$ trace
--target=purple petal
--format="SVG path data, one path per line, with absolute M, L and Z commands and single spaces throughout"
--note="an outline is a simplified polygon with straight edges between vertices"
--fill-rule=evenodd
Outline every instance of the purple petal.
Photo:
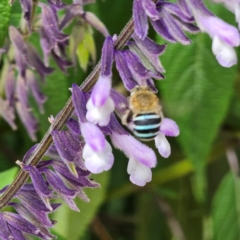
M 180 133 L 179 128 L 175 121 L 171 120 L 173 119 L 163 118 L 163 121 L 161 123 L 160 130 L 164 135 L 169 136 L 175 137 L 179 135 Z
M 115 54 L 116 67 L 119 73 L 124 85 L 127 90 L 131 91 L 137 84 L 133 77 L 133 76 L 130 70 L 129 69 L 123 53 L 120 51 L 116 51 Z
M 94 28 L 101 33 L 106 37 L 109 36 L 109 33 L 105 25 L 100 20 L 96 15 L 90 12 L 84 12 L 82 15 L 83 18 Z
M 103 106 L 106 102 L 110 95 L 111 88 L 112 84 L 111 83 L 111 79 L 110 77 L 106 77 L 100 76 L 98 80 L 93 88 L 91 95 L 91 97 L 90 97 L 94 106 L 99 108 Z
M 143 7 L 142 2 L 141 0 L 134 0 L 133 5 L 133 11 L 134 29 L 136 34 L 139 38 L 143 39 L 147 36 L 148 30 L 148 23 L 147 16 Z
M 144 165 L 148 167 L 152 168 L 156 166 L 157 162 L 156 156 L 153 150 L 130 135 L 121 135 L 115 132 L 114 132 L 111 137 L 112 142 L 115 147 L 121 150 L 125 153 L 128 158 L 132 157 Z
M 100 151 L 105 148 L 105 143 L 106 141 L 104 135 L 96 125 L 86 122 L 84 123 L 82 123 L 80 127 L 81 127 L 81 132 L 84 139 L 87 144 L 95 151 Z
M 240 44 L 240 37 L 238 29 L 231 25 L 216 17 L 212 16 L 208 17 L 204 16 L 198 16 L 198 24 L 201 30 L 208 33 L 213 39 L 216 35 L 217 36 L 223 41 L 231 46 L 239 46 Z
M 119 123 L 114 114 L 113 115 L 112 113 L 111 118 L 109 125 L 112 132 L 114 131 L 115 132 L 121 135 L 125 134 L 125 135 L 129 133 L 119 124 Z
M 159 132 L 159 134 L 155 137 L 154 141 L 155 139 L 155 144 L 159 152 L 162 157 L 167 158 L 169 157 L 171 153 L 171 149 L 170 145 L 168 141 L 163 133 Z
M 78 84 L 73 84 L 72 87 L 72 92 L 73 104 L 78 117 L 79 121 L 84 122 L 86 121 L 86 118 L 85 118 L 87 110 L 86 109 L 86 99 L 84 94 L 81 90 L 77 85 Z

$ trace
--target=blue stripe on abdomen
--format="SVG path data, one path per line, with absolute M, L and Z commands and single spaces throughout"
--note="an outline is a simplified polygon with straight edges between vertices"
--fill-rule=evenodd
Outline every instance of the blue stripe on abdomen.
M 134 130 L 148 130 L 155 129 L 160 127 L 160 123 L 156 124 L 150 125 L 134 125 Z

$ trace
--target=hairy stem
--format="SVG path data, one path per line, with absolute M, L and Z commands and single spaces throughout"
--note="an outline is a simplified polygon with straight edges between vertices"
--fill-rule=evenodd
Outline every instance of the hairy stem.
M 62 110 L 55 119 L 49 128 L 42 140 L 38 145 L 33 154 L 27 159 L 26 163 L 33 166 L 37 165 L 53 141 L 51 134 L 52 130 L 59 130 L 63 127 L 67 120 L 71 115 L 73 111 L 74 107 L 73 106 L 72 97 L 70 97 Z M 28 172 L 20 170 L 18 174 L 13 182 L 1 197 L 0 200 L 0 209 L 7 205 L 17 192 L 21 188 L 28 178 L 29 176 Z M 130 38 L 133 33 L 134 28 L 133 27 L 133 21 L 131 18 L 120 34 L 114 46 L 116 50 L 121 49 Z M 100 60 L 94 69 L 82 84 L 80 87 L 83 91 L 87 91 L 91 89 L 96 82 L 98 78 L 100 72 L 101 66 L 101 62 Z

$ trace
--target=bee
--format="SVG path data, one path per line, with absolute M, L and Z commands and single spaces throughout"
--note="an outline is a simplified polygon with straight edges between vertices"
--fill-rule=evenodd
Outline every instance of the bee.
M 128 108 L 122 117 L 122 124 L 127 126 L 131 125 L 134 135 L 141 140 L 146 141 L 154 139 L 158 135 L 161 122 L 163 118 L 162 108 L 160 104 L 159 99 L 153 91 L 147 86 L 136 86 L 131 92 L 129 99 L 129 106 Z

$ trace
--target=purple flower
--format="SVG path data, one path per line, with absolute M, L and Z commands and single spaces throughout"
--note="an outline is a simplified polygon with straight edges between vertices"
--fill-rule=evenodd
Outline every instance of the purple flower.
M 221 66 L 226 67 L 230 67 L 237 63 L 237 56 L 234 47 L 239 46 L 240 44 L 240 37 L 239 32 L 236 28 L 232 26 L 220 19 L 215 16 L 206 8 L 201 0 L 189 0 L 191 10 L 195 18 L 198 25 L 202 32 L 207 32 L 213 40 L 212 45 L 212 50 L 218 61 Z
M 240 30 L 240 1 L 238 0 L 213 0 L 214 2 L 223 3 L 227 8 L 228 9 L 235 14 L 235 18 L 237 23 L 238 23 L 238 27 Z
M 130 180 L 135 184 L 141 186 L 143 186 L 152 179 L 152 175 L 151 168 L 155 167 L 157 162 L 155 153 L 154 153 L 152 149 L 148 147 L 130 135 L 124 134 L 120 134 L 116 132 L 112 132 L 111 139 L 114 146 L 119 149 L 122 150 L 129 159 L 128 167 L 127 170 L 130 175 Z
M 114 157 L 112 153 L 112 149 L 110 145 L 106 140 L 103 133 L 102 133 L 98 127 L 90 123 L 85 123 L 81 124 L 81 130 L 82 136 L 83 136 L 86 143 L 83 149 L 83 155 L 82 153 L 83 158 L 85 161 L 85 166 L 90 172 L 95 173 L 101 173 L 101 172 L 109 170 L 112 166 L 113 165 Z
M 86 98 L 80 88 L 75 84 L 73 84 L 72 88 L 73 102 L 77 116 L 79 121 L 80 129 L 83 139 L 84 137 L 85 144 L 82 155 L 85 162 L 85 166 L 90 172 L 95 173 L 99 173 L 108 170 L 112 167 L 114 158 L 110 144 L 106 141 L 105 137 L 101 130 L 95 125 L 91 123 L 86 122 L 85 113 L 86 115 Z
M 102 51 L 102 60 L 101 73 L 99 78 L 97 82 L 93 88 L 91 95 L 86 105 L 87 109 L 86 119 L 90 122 L 95 124 L 99 124 L 99 126 L 106 126 L 109 122 L 111 113 L 114 111 L 114 103 L 110 96 L 111 86 L 112 67 L 113 59 L 113 41 L 111 37 L 107 37 L 104 43 Z

